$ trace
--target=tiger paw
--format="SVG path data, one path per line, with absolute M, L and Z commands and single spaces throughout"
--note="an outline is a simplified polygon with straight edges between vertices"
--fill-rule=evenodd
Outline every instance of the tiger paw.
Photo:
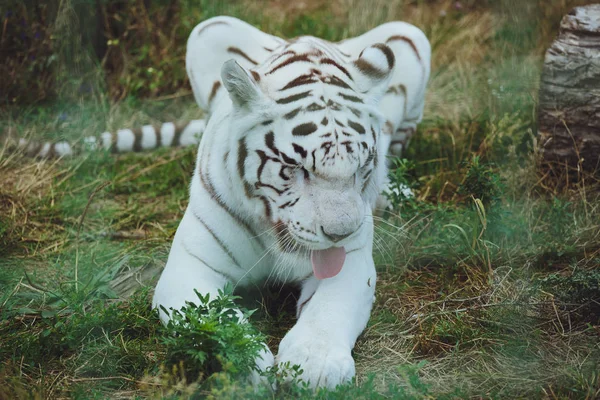
M 311 388 L 322 387 L 332 389 L 339 385 L 351 381 L 355 374 L 355 364 L 349 348 L 335 343 L 331 338 L 322 338 L 302 332 L 296 328 L 291 330 L 281 342 L 277 359 L 278 365 L 285 365 L 287 362 L 289 366 L 300 365 L 302 372 L 297 378 L 308 383 Z
M 250 374 L 249 379 L 252 385 L 256 388 L 265 385 L 269 386 L 269 381 L 265 378 L 264 373 L 270 368 L 274 366 L 274 357 L 272 353 L 265 344 L 264 347 L 259 353 L 255 360 L 255 364 L 257 369 Z M 273 386 L 272 389 L 276 389 Z

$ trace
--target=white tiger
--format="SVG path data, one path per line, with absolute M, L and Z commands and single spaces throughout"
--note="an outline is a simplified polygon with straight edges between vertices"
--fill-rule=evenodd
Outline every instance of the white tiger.
M 356 374 L 351 350 L 368 321 L 374 297 L 376 274 L 372 254 L 373 223 L 371 211 L 386 175 L 385 156 L 389 148 L 397 153 L 421 119 L 430 61 L 430 45 L 420 29 L 402 22 L 386 23 L 358 37 L 335 44 L 308 36 L 287 41 L 263 32 L 233 17 L 216 17 L 197 25 L 188 39 L 186 65 L 196 100 L 210 115 L 202 137 L 190 190 L 190 201 L 174 239 L 167 263 L 156 287 L 152 305 L 175 310 L 196 299 L 194 290 L 213 296 L 228 283 L 238 286 L 257 285 L 270 279 L 301 284 L 301 295 L 297 307 L 298 321 L 282 340 L 276 358 L 267 347 L 256 362 L 263 369 L 276 363 L 300 364 L 303 378 L 313 386 L 334 387 L 349 380 Z M 161 312 L 164 322 L 170 317 Z

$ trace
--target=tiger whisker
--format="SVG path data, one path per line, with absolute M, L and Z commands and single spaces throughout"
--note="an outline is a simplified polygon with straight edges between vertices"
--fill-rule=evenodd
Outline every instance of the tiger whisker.
M 285 251 L 280 251 L 269 274 L 267 278 L 267 281 L 269 281 L 273 275 L 273 274 L 277 272 L 276 276 L 277 275 L 279 276 L 278 270 L 279 270 L 280 265 L 279 263 L 283 255 L 284 256 L 285 255 Z M 278 246 L 282 249 L 286 249 L 287 247 L 293 239 L 290 234 L 286 231 L 285 236 L 280 240 L 276 242 Z
M 384 234 L 388 237 L 395 241 L 398 245 L 402 246 L 403 244 L 398 238 L 398 237 L 391 232 L 390 232 L 379 226 L 375 226 L 375 231 L 379 234 Z M 399 234 L 406 238 L 406 235 L 404 235 L 401 233 Z
M 278 226 L 272 226 L 272 227 L 265 230 L 263 232 L 251 237 L 250 238 L 250 239 L 254 239 L 264 235 L 267 234 L 269 234 L 276 231 L 277 227 Z
M 382 239 L 378 237 L 374 237 L 373 243 L 374 245 L 377 249 L 384 257 L 384 258 L 388 258 L 390 262 L 393 262 L 393 257 L 389 249 L 382 244 L 386 242 L 382 240 Z
M 266 256 L 270 254 L 277 245 L 277 242 L 275 242 L 265 250 L 262 256 L 256 261 L 254 265 L 250 267 L 234 285 L 234 290 L 240 282 L 261 262 Z

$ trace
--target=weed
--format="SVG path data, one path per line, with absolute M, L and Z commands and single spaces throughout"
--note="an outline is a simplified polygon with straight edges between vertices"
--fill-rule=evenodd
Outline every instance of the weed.
M 594 325 L 598 325 L 600 321 L 600 270 L 595 269 L 589 270 L 576 269 L 572 273 L 565 275 L 555 274 L 551 274 L 545 277 L 540 281 L 543 287 L 552 293 L 559 302 L 559 306 L 568 313 L 573 322 L 588 323 Z M 600 262 L 597 258 L 596 263 Z
M 501 179 L 497 173 L 489 166 L 481 164 L 479 156 L 474 156 L 467 168 L 467 172 L 465 175 L 464 180 L 458 188 L 457 193 L 468 198 L 481 200 L 484 206 L 495 205 L 501 198 L 503 190 Z
M 236 374 L 247 374 L 257 368 L 254 363 L 258 353 L 262 348 L 265 338 L 249 323 L 245 322 L 250 318 L 252 312 L 245 310 L 239 310 L 233 302 L 239 297 L 233 295 L 230 287 L 225 287 L 216 298 L 211 300 L 209 294 L 203 295 L 196 292 L 199 300 L 197 304 L 190 302 L 180 310 L 168 310 L 162 307 L 163 312 L 170 313 L 171 317 L 166 326 L 162 341 L 167 350 L 167 361 L 170 366 L 182 362 L 186 369 L 186 377 L 208 376 L 221 370 L 224 364 L 228 364 L 228 372 Z
M 403 204 L 409 201 L 414 197 L 413 190 L 415 188 L 414 177 L 410 175 L 414 173 L 415 166 L 413 162 L 407 159 L 397 158 L 392 159 L 392 165 L 388 176 L 390 184 L 384 194 L 390 202 L 391 209 L 399 210 Z

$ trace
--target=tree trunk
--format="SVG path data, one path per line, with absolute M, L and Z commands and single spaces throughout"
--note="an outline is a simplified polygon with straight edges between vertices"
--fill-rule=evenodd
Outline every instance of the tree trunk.
M 539 97 L 538 136 L 544 163 L 548 166 L 574 169 L 580 173 L 581 169 L 592 172 L 600 172 L 600 4 L 575 8 L 562 19 L 558 38 L 546 52 Z

